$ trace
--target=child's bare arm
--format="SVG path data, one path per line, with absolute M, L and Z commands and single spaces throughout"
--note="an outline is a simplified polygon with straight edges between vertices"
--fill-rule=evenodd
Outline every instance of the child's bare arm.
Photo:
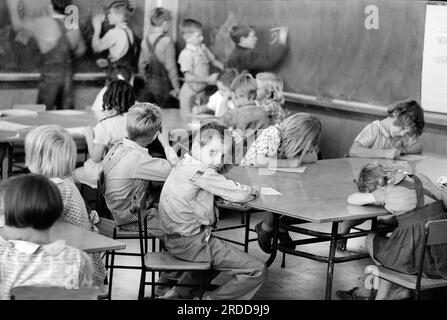
M 92 141 L 94 141 L 94 132 L 92 128 L 90 127 L 86 127 L 84 131 L 84 133 L 90 157 L 94 162 L 99 162 L 102 160 L 106 146 L 101 144 L 96 144 Z
M 189 72 L 185 72 L 184 75 L 186 82 L 206 83 L 213 84 L 217 81 L 218 74 L 216 73 L 212 74 L 209 76 L 205 77 L 199 76 L 193 73 L 188 71 Z
M 211 64 L 215 67 L 221 70 L 224 70 L 224 64 L 218 60 L 216 58 L 214 54 L 205 46 L 204 45 L 204 49 L 207 56 L 210 61 Z
M 302 163 L 307 163 L 307 164 L 311 163 L 315 163 L 318 159 L 318 156 L 316 152 L 314 151 L 311 152 L 306 154 L 304 158 L 302 159 Z
M 421 142 L 420 141 L 416 141 L 415 143 L 409 146 L 403 150 L 402 151 L 403 154 L 419 154 L 423 152 L 423 146 Z
M 350 157 L 371 158 L 378 158 L 393 159 L 397 158 L 400 154 L 400 151 L 394 148 L 390 149 L 372 149 L 363 147 L 360 143 L 356 142 L 354 142 L 350 149 L 349 154 Z
M 349 196 L 347 202 L 352 205 L 363 205 L 372 204 L 376 203 L 376 200 L 373 194 L 371 193 L 354 193 Z

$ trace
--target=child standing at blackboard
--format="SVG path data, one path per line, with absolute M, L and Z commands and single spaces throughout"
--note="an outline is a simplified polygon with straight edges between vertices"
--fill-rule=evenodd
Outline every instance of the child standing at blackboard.
M 215 84 L 218 76 L 217 73 L 210 75 L 210 64 L 221 70 L 225 69 L 223 64 L 215 58 L 214 54 L 203 44 L 202 24 L 196 20 L 186 19 L 182 24 L 182 34 L 186 44 L 185 49 L 180 53 L 178 61 L 180 65 L 181 70 L 184 74 L 185 82 L 181 88 L 179 98 L 181 111 L 191 112 L 194 102 L 203 95 L 207 84 Z
M 284 43 L 279 42 L 269 46 L 267 49 L 256 49 L 256 45 L 258 40 L 255 29 L 251 26 L 244 24 L 240 24 L 232 28 L 231 37 L 236 46 L 228 59 L 227 64 L 227 68 L 235 68 L 240 72 L 245 70 L 249 71 L 252 75 L 256 75 L 257 73 L 270 70 L 277 66 L 284 58 L 287 52 L 288 46 Z

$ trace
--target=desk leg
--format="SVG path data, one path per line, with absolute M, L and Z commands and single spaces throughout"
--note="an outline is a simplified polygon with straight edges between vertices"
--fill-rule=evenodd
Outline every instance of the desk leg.
M 267 260 L 266 265 L 269 268 L 274 261 L 276 257 L 278 248 L 278 243 L 279 223 L 279 215 L 275 213 L 272 213 L 274 216 L 273 235 L 272 252 L 269 259 Z
M 2 177 L 1 175 L 0 180 L 3 179 L 7 179 L 11 174 L 11 158 L 12 156 L 11 151 L 11 147 L 9 143 L 1 143 L 0 146 L 0 159 L 2 168 L 1 173 L 2 171 Z
M 332 225 L 331 239 L 330 244 L 330 248 L 328 260 L 327 277 L 326 289 L 325 298 L 327 300 L 331 300 L 332 290 L 333 279 L 334 265 L 334 261 L 336 249 L 337 236 L 338 232 L 338 227 L 339 223 L 335 221 Z

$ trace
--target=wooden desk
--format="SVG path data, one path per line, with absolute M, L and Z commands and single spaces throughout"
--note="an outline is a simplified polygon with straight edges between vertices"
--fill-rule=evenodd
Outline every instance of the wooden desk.
M 294 174 L 278 172 L 272 172 L 265 169 L 259 169 L 240 167 L 233 168 L 227 175 L 227 177 L 244 184 L 255 185 L 262 187 L 272 187 L 282 194 L 275 196 L 262 196 L 246 205 L 254 208 L 275 213 L 275 221 L 272 254 L 267 262 L 268 267 L 275 260 L 278 250 L 289 254 L 327 263 L 326 299 L 331 299 L 334 264 L 370 257 L 367 253 L 348 257 L 335 257 L 335 248 L 337 240 L 364 236 L 371 231 L 366 230 L 345 235 L 338 234 L 338 225 L 342 220 L 373 219 L 373 230 L 375 226 L 375 219 L 379 216 L 388 214 L 384 209 L 376 206 L 353 206 L 346 204 L 347 197 L 356 190 L 353 180 L 357 178 L 360 170 L 364 165 L 376 159 L 345 158 L 319 161 L 314 164 L 307 165 L 306 171 L 302 174 Z M 292 250 L 281 247 L 278 243 L 279 215 L 284 215 L 298 219 L 303 222 L 323 223 L 328 222 L 332 223 L 331 233 L 316 232 L 301 227 L 281 225 L 282 228 L 313 237 L 314 238 L 294 241 L 298 245 L 331 241 L 328 257 L 320 256 L 297 250 Z M 422 173 L 428 176 L 434 182 L 441 175 L 447 175 L 447 158 L 426 153 L 427 159 L 409 162 L 412 166 L 416 173 Z M 387 160 L 376 160 L 380 162 L 387 162 Z
M 96 233 L 85 230 L 64 222 L 57 222 L 50 228 L 50 238 L 51 242 L 59 240 L 65 240 L 66 244 L 84 251 L 88 253 L 102 252 L 118 250 L 122 250 L 126 248 L 126 244 Z M 7 240 L 4 234 L 4 229 L 0 227 L 0 235 Z

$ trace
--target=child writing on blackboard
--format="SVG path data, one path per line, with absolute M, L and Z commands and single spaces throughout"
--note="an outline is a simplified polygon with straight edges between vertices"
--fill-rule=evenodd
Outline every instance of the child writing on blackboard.
M 271 126 L 263 131 L 251 146 L 240 164 L 241 166 L 262 167 L 270 167 L 277 168 L 292 167 L 297 168 L 303 163 L 312 163 L 317 161 L 317 151 L 321 133 L 321 123 L 319 119 L 307 113 L 297 113 L 287 119 L 280 124 Z M 263 222 L 256 225 L 256 230 L 258 234 L 258 242 L 262 250 L 267 253 L 271 253 L 271 245 L 273 233 L 273 214 L 267 214 Z M 296 248 L 288 232 L 284 230 L 280 230 L 279 235 L 279 239 L 282 245 L 291 249 Z
M 368 205 L 372 204 L 383 206 L 396 220 L 396 227 L 390 236 L 374 233 L 368 235 L 366 239 L 366 246 L 371 257 L 375 263 L 402 273 L 415 275 L 418 271 L 418 260 L 423 249 L 423 240 L 425 233 L 425 225 L 427 221 L 445 219 L 447 215 L 443 209 L 447 208 L 447 191 L 445 187 L 438 188 L 425 176 L 421 174 L 414 175 L 410 172 L 390 168 L 379 163 L 374 162 L 364 166 L 361 170 L 356 184 L 359 192 L 349 196 L 348 203 L 352 205 Z M 425 252 L 425 261 L 423 267 L 424 276 L 447 279 L 447 245 L 436 245 L 428 248 Z M 385 280 L 380 279 L 379 286 L 375 299 L 380 300 L 401 297 L 408 297 L 408 290 L 401 292 L 390 292 L 391 283 Z M 340 291 L 336 294 L 343 299 L 356 299 L 356 289 L 348 291 Z
M 389 116 L 381 121 L 377 120 L 366 126 L 356 138 L 349 152 L 350 157 L 382 158 L 389 159 L 394 159 L 406 154 L 418 154 L 423 151 L 423 147 L 419 139 L 423 131 L 425 123 L 424 118 L 424 112 L 420 105 L 414 100 L 410 100 L 397 103 L 388 109 Z
M 285 57 L 288 49 L 288 46 L 280 41 L 276 42 L 265 49 L 256 48 L 257 40 L 256 31 L 253 27 L 246 24 L 239 24 L 233 27 L 230 35 L 236 46 L 227 61 L 226 67 L 231 68 L 235 68 L 240 72 L 247 70 L 253 75 L 262 72 L 270 70 L 277 66 Z
M 181 28 L 183 38 L 186 42 L 186 46 L 179 56 L 178 61 L 181 71 L 184 75 L 185 81 L 179 93 L 180 110 L 189 113 L 191 112 L 195 101 L 200 100 L 203 96 L 207 84 L 215 84 L 219 73 L 210 74 L 210 64 L 223 71 L 224 67 L 223 64 L 217 60 L 215 56 L 203 43 L 202 24 L 194 19 L 187 19 L 183 21 Z

